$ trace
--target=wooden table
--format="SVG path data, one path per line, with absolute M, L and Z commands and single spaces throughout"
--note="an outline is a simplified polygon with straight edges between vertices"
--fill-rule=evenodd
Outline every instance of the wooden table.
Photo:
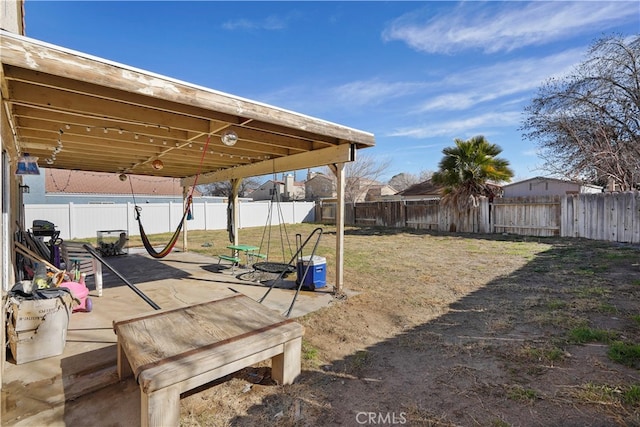
M 121 379 L 134 375 L 141 389 L 141 426 L 179 426 L 180 394 L 251 365 L 272 358 L 272 378 L 282 384 L 291 384 L 299 374 L 301 367 L 300 361 L 302 337 L 305 330 L 302 326 L 242 294 L 238 294 L 227 298 L 172 310 L 159 311 L 135 318 L 114 322 L 118 351 L 117 361 L 118 373 Z

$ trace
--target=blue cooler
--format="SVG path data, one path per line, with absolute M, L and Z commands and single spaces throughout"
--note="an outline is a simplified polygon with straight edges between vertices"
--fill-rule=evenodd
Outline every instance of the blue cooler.
M 296 282 L 299 286 L 304 276 L 304 281 L 302 284 L 302 288 L 313 290 L 317 288 L 321 288 L 326 286 L 326 258 L 314 255 L 312 260 L 310 256 L 304 256 L 297 264 L 297 278 Z M 305 271 L 309 266 L 309 268 L 305 275 Z

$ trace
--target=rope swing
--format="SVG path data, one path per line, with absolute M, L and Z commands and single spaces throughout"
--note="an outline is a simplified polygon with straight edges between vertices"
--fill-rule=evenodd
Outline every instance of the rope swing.
M 267 218 L 260 243 L 260 247 L 259 252 L 266 254 L 266 261 L 253 264 L 253 269 L 268 273 L 278 273 L 283 272 L 289 274 L 295 271 L 295 266 L 290 263 L 286 264 L 285 243 L 286 243 L 290 255 L 292 252 L 292 248 L 286 228 L 286 223 L 280 202 L 280 193 L 275 173 L 274 172 L 273 185 L 271 192 L 271 198 L 269 205 Z M 279 244 L 282 252 L 279 261 L 274 261 L 271 256 L 271 249 L 273 221 L 274 219 L 273 214 L 274 204 L 277 210 L 277 219 L 280 236 Z M 267 249 L 263 249 L 265 243 Z
M 192 196 L 197 184 L 198 178 L 200 174 L 204 158 L 210 141 L 211 135 L 208 135 L 201 157 L 199 167 L 185 205 L 185 209 L 180 222 L 167 245 L 161 251 L 156 251 L 144 230 L 141 218 L 142 207 L 138 206 L 136 202 L 131 179 L 130 182 L 131 190 L 135 208 L 135 218 L 138 223 L 140 235 L 144 246 L 150 256 L 157 259 L 163 258 L 171 252 L 176 244 L 185 221 L 185 220 L 193 218 L 191 211 L 192 203 Z

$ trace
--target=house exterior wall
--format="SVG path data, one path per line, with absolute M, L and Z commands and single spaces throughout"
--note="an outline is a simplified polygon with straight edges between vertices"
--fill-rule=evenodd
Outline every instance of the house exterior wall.
M 16 34 L 24 35 L 23 10 L 23 0 L 4 0 L 0 2 L 0 28 Z
M 336 194 L 332 180 L 330 178 L 323 175 L 316 175 L 306 181 L 305 186 L 305 200 L 311 201 L 326 198 L 332 198 L 336 197 Z
M 259 187 L 251 193 L 251 197 L 254 201 L 267 200 L 272 200 L 272 194 L 274 186 L 274 180 L 269 180 L 264 183 Z M 284 184 L 280 182 L 276 182 L 276 187 L 280 195 L 282 195 L 284 191 Z
M 514 197 L 546 196 L 572 194 L 597 193 L 602 192 L 602 188 L 596 186 L 584 185 L 573 182 L 554 179 L 535 178 L 503 186 L 503 198 Z

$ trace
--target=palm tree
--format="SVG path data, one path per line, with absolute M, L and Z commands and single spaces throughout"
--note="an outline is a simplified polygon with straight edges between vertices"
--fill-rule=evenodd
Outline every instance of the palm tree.
M 444 156 L 439 164 L 439 170 L 432 175 L 432 182 L 445 186 L 443 202 L 448 203 L 454 203 L 461 209 L 477 206 L 478 196 L 492 197 L 496 195 L 497 186 L 491 183 L 509 182 L 514 175 L 507 160 L 497 157 L 503 150 L 497 145 L 491 144 L 484 136 L 480 135 L 465 141 L 456 138 L 454 146 L 443 149 Z

